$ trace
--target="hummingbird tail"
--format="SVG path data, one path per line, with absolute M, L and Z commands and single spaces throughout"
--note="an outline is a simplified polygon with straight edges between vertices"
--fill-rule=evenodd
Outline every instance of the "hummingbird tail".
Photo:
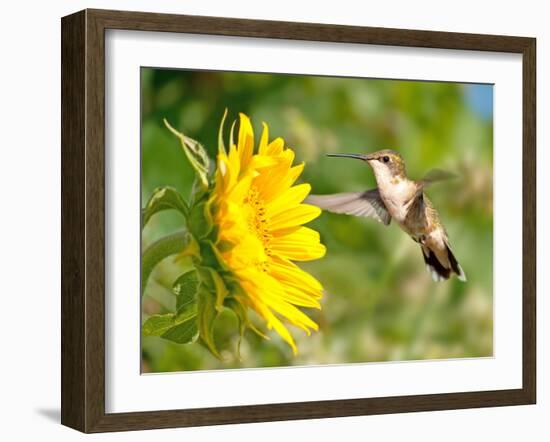
M 453 271 L 457 276 L 460 281 L 465 282 L 467 281 L 466 276 L 462 268 L 456 259 L 452 251 L 448 245 L 447 246 L 447 250 L 450 264 Z
M 441 263 L 434 252 L 429 248 L 425 246 L 421 247 L 425 263 L 428 271 L 431 275 L 434 281 L 440 281 L 449 279 L 452 273 L 456 274 L 459 280 L 465 282 L 466 278 L 465 274 L 450 248 L 446 243 L 446 248 L 449 267 L 447 267 Z

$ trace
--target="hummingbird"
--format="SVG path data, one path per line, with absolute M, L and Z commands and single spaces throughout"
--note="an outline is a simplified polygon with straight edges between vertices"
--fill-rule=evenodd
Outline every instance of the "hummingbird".
M 436 169 L 430 172 L 422 179 L 417 181 L 409 179 L 406 172 L 405 163 L 401 155 L 395 151 L 387 149 L 368 154 L 326 154 L 331 157 L 353 158 L 367 163 L 373 170 L 378 188 L 365 191 L 324 195 L 310 195 L 305 202 L 331 212 L 372 218 L 388 226 L 393 218 L 401 229 L 420 245 L 425 264 L 434 281 L 448 280 L 453 272 L 459 280 L 466 281 L 465 273 L 452 252 L 447 233 L 440 219 L 439 214 L 425 194 L 424 189 L 431 183 L 452 178 L 452 174 Z

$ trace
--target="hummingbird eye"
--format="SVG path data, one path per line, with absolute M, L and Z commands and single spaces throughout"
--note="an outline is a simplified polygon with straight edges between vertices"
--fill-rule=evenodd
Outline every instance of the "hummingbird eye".
M 388 156 L 384 156 L 383 155 L 382 160 L 384 163 L 388 163 L 390 159 Z

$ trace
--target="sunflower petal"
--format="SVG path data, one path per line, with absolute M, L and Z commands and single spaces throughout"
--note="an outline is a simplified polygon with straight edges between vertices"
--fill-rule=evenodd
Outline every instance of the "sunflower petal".
M 268 143 L 268 138 L 269 130 L 268 125 L 264 122 L 262 123 L 263 129 L 259 145 L 259 154 L 263 156 L 264 155 L 268 155 L 267 151 Z
M 252 291 L 252 296 L 261 296 L 263 302 L 270 308 L 285 318 L 294 325 L 300 327 L 309 334 L 311 329 L 317 330 L 319 326 L 304 313 L 288 302 L 288 293 L 286 293 L 280 283 L 273 278 L 264 273 L 255 278 L 253 284 L 257 289 Z
M 276 278 L 289 283 L 297 287 L 302 287 L 305 289 L 309 289 L 314 293 L 322 293 L 322 285 L 311 275 L 301 269 L 290 261 L 279 257 L 276 257 L 270 264 L 270 274 Z
M 301 204 L 291 208 L 272 217 L 269 222 L 269 228 L 273 231 L 299 225 L 304 224 L 316 218 L 321 214 L 321 210 L 318 207 L 306 204 Z
M 266 149 L 266 154 L 275 156 L 280 154 L 283 151 L 284 147 L 284 141 L 282 138 L 278 137 L 270 143 L 269 144 Z
M 318 234 L 313 236 L 302 232 L 301 229 L 306 229 L 305 227 L 301 227 L 298 231 L 287 235 L 279 236 L 274 237 L 270 244 L 271 251 L 279 256 L 290 260 L 301 261 L 307 261 L 322 258 L 326 252 L 325 246 L 319 242 Z
M 296 345 L 292 336 L 286 327 L 282 323 L 271 311 L 265 304 L 256 300 L 253 300 L 252 303 L 254 309 L 258 314 L 266 319 L 268 328 L 274 328 L 277 333 L 290 345 L 295 356 L 298 353 Z
M 244 170 L 246 169 L 251 159 L 253 154 L 254 142 L 254 138 L 252 126 L 249 118 L 244 114 L 240 112 L 240 122 L 238 138 L 238 142 L 237 151 L 238 149 L 241 165 L 241 169 Z
M 288 208 L 298 205 L 307 197 L 311 190 L 311 185 L 306 183 L 289 188 L 283 192 L 267 205 L 267 216 L 273 216 L 281 212 L 288 210 Z
M 285 299 L 292 304 L 303 307 L 310 308 L 321 309 L 321 305 L 318 297 L 314 297 L 307 293 L 297 288 L 287 285 L 285 287 Z

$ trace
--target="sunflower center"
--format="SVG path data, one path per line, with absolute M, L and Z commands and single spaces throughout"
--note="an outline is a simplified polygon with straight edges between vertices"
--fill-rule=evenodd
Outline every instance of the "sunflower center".
M 267 227 L 268 226 L 268 222 L 265 205 L 259 194 L 258 190 L 254 187 L 251 187 L 244 202 L 252 209 L 248 221 L 248 225 L 251 232 L 255 234 L 255 235 L 262 244 L 265 252 L 267 256 L 271 256 L 271 249 L 270 245 L 272 238 L 272 236 Z M 265 267 L 268 263 L 263 263 Z

